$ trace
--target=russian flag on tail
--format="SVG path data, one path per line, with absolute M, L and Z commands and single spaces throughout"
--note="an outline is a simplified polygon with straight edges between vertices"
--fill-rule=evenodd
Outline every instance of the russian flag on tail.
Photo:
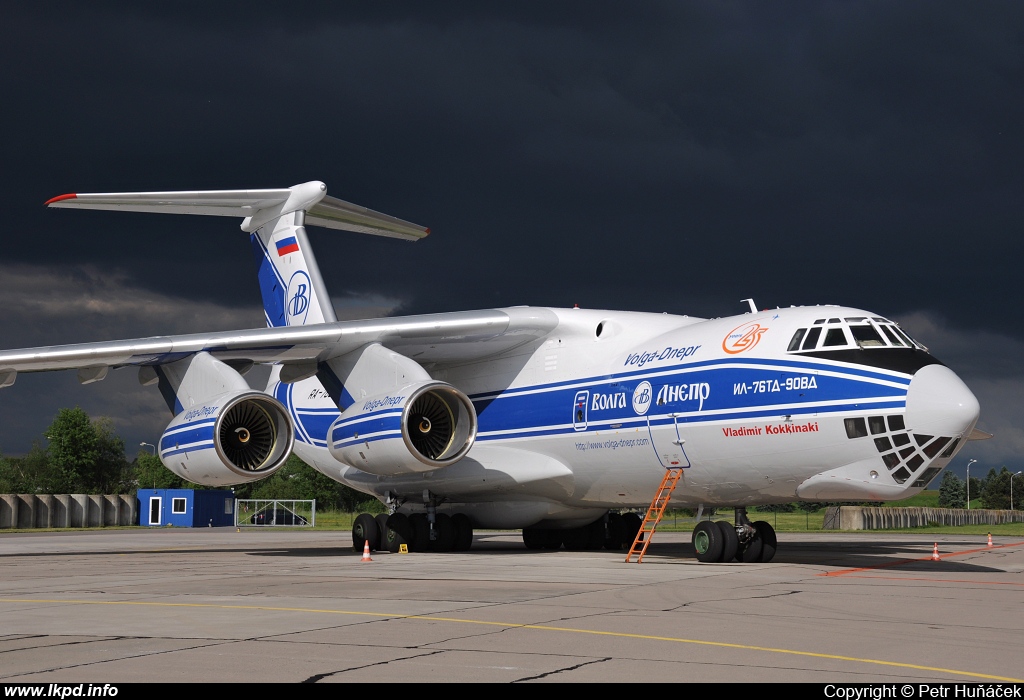
M 299 248 L 297 240 L 294 236 L 289 236 L 276 241 L 277 252 L 279 257 L 295 252 L 298 252 Z

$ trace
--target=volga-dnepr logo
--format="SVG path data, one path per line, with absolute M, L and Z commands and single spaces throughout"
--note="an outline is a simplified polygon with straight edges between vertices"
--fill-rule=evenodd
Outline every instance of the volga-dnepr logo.
M 634 411 L 639 415 L 645 415 L 650 408 L 652 396 L 652 388 L 650 382 L 644 381 L 638 385 L 634 391 L 632 399 L 632 404 Z

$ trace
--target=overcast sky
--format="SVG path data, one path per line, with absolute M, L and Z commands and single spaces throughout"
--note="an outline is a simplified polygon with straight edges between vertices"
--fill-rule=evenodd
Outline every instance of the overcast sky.
M 981 427 L 997 437 L 965 448 L 956 462 L 977 458 L 981 468 L 1024 465 L 1024 294 L 1020 293 L 1024 191 L 1024 4 L 1011 2 L 607 3 L 526 3 L 6 3 L 0 25 L 4 216 L 0 287 L 5 319 L 0 346 L 17 347 L 262 325 L 262 313 L 247 236 L 230 219 L 46 210 L 43 201 L 66 192 L 284 187 L 316 178 L 327 183 L 329 194 L 430 227 L 434 234 L 417 244 L 319 229 L 309 232 L 341 318 L 524 304 L 657 311 L 714 317 L 744 312 L 747 296 L 761 307 L 832 303 L 866 308 L 899 321 L 968 383 L 982 402 Z M 79 387 L 73 373 L 26 375 L 0 394 L 0 454 L 27 451 L 63 405 L 112 417 L 132 452 L 140 441 L 155 442 L 169 416 L 156 391 L 139 388 L 133 371 L 125 369 L 100 384 Z

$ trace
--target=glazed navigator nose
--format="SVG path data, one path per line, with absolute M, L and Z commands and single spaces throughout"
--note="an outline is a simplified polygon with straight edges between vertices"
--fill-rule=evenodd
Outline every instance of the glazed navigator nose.
M 965 436 L 972 430 L 980 414 L 979 402 L 970 390 L 953 371 L 942 365 L 935 364 L 922 367 L 913 377 L 907 394 L 906 427 L 916 434 L 952 436 Z

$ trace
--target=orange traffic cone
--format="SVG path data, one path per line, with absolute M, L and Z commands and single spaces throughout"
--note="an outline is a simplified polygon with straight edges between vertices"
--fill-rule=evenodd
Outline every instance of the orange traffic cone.
M 932 561 L 939 561 L 940 559 L 939 553 L 938 550 L 937 543 L 935 543 L 933 548 L 933 552 L 931 558 Z
M 994 547 L 993 543 L 991 533 L 988 533 L 988 537 L 987 544 L 988 547 Z
M 365 540 L 364 548 L 363 553 L 361 560 L 363 562 L 368 562 L 373 561 L 370 555 L 370 550 L 368 540 Z

